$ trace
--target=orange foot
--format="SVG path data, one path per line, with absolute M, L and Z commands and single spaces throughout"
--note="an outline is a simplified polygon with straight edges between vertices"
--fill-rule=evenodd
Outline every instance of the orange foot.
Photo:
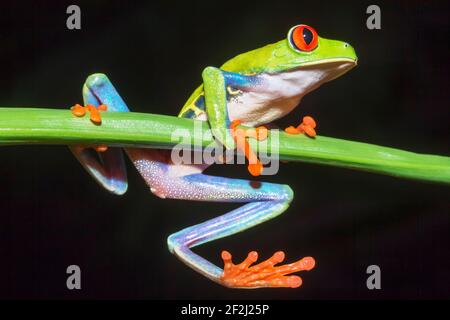
M 257 157 L 251 148 L 250 145 L 246 139 L 248 137 L 256 139 L 259 141 L 267 139 L 268 135 L 268 130 L 266 127 L 262 126 L 255 128 L 250 128 L 246 129 L 240 128 L 236 129 L 237 126 L 241 124 L 241 120 L 234 120 L 230 125 L 231 133 L 238 149 L 243 152 L 249 163 L 248 168 L 249 173 L 254 176 L 260 176 L 263 170 L 263 165 Z
M 71 109 L 72 114 L 78 117 L 83 117 L 86 113 L 88 110 L 90 113 L 90 120 L 94 123 L 98 125 L 100 125 L 102 121 L 100 115 L 100 111 L 105 111 L 107 110 L 107 106 L 102 104 L 97 107 L 93 106 L 94 105 L 89 104 L 85 106 L 84 107 L 79 104 L 75 104 Z M 97 152 L 102 152 L 107 151 L 108 147 L 103 145 L 99 145 L 94 147 Z
M 258 260 L 258 253 L 254 251 L 250 252 L 245 260 L 241 263 L 237 265 L 233 264 L 231 254 L 224 250 L 221 255 L 224 262 L 224 271 L 221 280 L 224 285 L 228 287 L 245 288 L 272 287 L 287 287 L 296 288 L 302 286 L 302 279 L 298 276 L 294 275 L 286 276 L 292 273 L 305 270 L 309 271 L 315 267 L 315 260 L 311 257 L 306 257 L 296 262 L 275 267 L 274 265 L 283 261 L 285 257 L 284 251 L 278 251 L 270 258 L 254 266 L 249 266 Z
M 102 121 L 101 118 L 99 110 L 100 111 L 105 111 L 107 110 L 107 106 L 102 104 L 97 107 L 93 106 L 94 105 L 89 104 L 85 106 L 84 107 L 78 104 L 75 104 L 71 109 L 72 114 L 73 114 L 78 117 L 82 117 L 86 114 L 86 110 L 90 112 L 90 120 L 96 124 L 100 125 Z
M 290 134 L 299 134 L 304 133 L 310 137 L 314 137 L 316 136 L 316 132 L 315 130 L 316 126 L 316 122 L 313 118 L 309 116 L 305 116 L 302 123 L 296 127 L 292 126 L 289 127 L 285 129 L 285 133 L 286 132 Z

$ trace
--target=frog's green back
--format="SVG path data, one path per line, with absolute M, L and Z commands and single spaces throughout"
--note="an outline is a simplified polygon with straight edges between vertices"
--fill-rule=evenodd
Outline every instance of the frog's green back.
M 192 108 L 195 104 L 195 103 L 200 96 L 203 95 L 203 84 L 202 84 L 194 90 L 194 91 L 188 99 L 181 110 L 180 111 L 178 115 L 178 117 L 183 117 L 186 112 L 190 110 L 192 110 Z
M 280 44 L 286 40 L 271 44 L 270 44 L 258 49 L 243 53 L 225 62 L 219 69 L 226 71 L 249 75 L 260 73 L 266 70 L 270 65 L 270 61 L 274 56 L 274 50 L 281 45 Z M 179 114 L 178 117 L 183 116 L 186 112 L 194 107 L 197 100 L 203 93 L 203 85 L 196 88 L 184 105 Z

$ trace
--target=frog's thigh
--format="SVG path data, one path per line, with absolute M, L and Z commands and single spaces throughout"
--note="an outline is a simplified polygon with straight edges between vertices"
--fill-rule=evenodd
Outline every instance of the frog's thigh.
M 162 198 L 166 198 L 190 200 L 222 202 L 244 202 L 280 200 L 292 199 L 292 190 L 286 185 L 281 185 L 264 182 L 257 182 L 248 180 L 228 178 L 206 175 L 201 172 L 209 166 L 205 164 L 191 165 L 173 164 L 170 159 L 171 154 L 169 150 L 141 149 L 131 149 L 127 148 L 126 151 L 132 161 L 154 194 Z
M 183 177 L 202 173 L 209 165 L 205 164 L 174 164 L 171 158 L 171 150 L 127 148 L 126 151 L 131 160 L 149 187 L 152 193 L 159 197 L 164 198 L 169 197 L 179 199 L 190 199 L 185 191 L 187 183 L 182 179 Z

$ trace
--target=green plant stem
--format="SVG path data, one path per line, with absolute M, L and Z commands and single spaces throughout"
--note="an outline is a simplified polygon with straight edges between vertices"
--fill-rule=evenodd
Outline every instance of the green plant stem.
M 0 108 L 0 145 L 26 144 L 91 145 L 104 145 L 130 147 L 161 148 L 170 148 L 179 143 L 181 139 L 174 139 L 174 133 L 180 133 L 184 138 L 184 143 L 199 147 L 212 146 L 214 140 L 206 122 L 155 114 L 102 112 L 102 125 L 94 125 L 87 116 L 80 118 L 73 116 L 69 110 L 34 108 Z M 278 148 L 279 159 L 283 160 L 309 162 L 363 170 L 400 177 L 440 182 L 450 184 L 450 157 L 421 154 L 380 146 L 320 136 L 313 139 L 300 135 L 289 135 L 280 131 L 278 143 L 274 143 Z M 271 140 L 260 142 L 250 139 L 252 146 L 263 152 L 271 152 Z M 194 139 L 194 128 L 202 130 L 200 135 L 197 130 Z M 271 135 L 275 136 L 277 132 L 271 130 Z

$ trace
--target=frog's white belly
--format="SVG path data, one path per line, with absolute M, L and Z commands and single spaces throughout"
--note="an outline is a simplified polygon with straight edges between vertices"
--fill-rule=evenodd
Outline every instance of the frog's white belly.
M 245 92 L 237 97 L 233 97 L 228 103 L 228 109 L 229 117 L 231 121 L 238 119 L 241 120 L 244 125 L 255 126 L 269 123 L 284 116 L 293 110 L 299 103 L 301 99 L 301 96 L 297 96 L 284 98 L 275 96 L 273 94 L 258 92 Z
M 311 69 L 303 69 L 277 74 L 263 74 L 258 76 L 259 84 L 255 85 L 250 91 L 244 91 L 238 95 L 231 97 L 228 103 L 228 109 L 229 117 L 231 121 L 239 119 L 246 125 L 254 126 L 271 122 L 284 116 L 290 112 L 297 106 L 304 95 L 320 86 L 326 79 L 326 74 L 325 70 Z

